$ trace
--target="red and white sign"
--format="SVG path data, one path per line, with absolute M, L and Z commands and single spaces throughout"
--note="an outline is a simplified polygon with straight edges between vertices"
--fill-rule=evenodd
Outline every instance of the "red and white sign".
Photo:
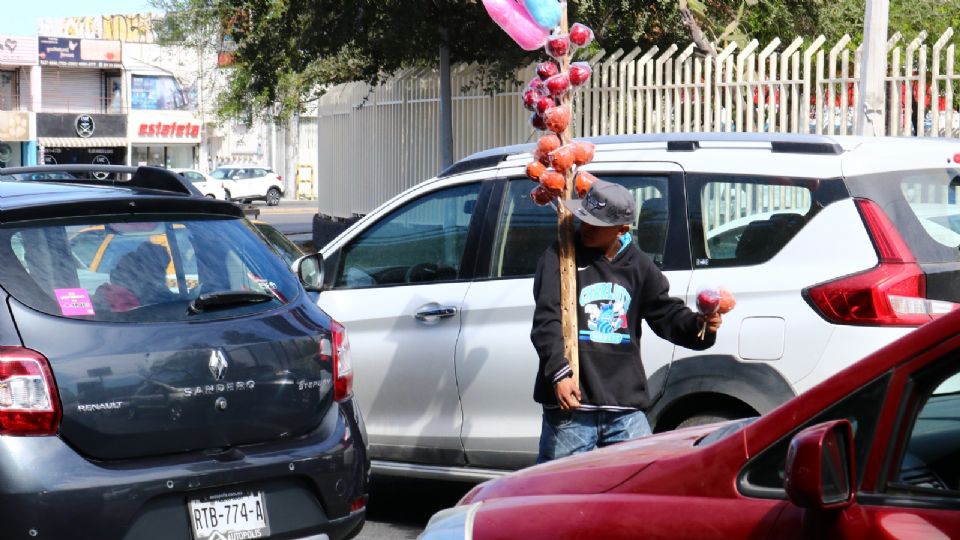
M 131 110 L 128 116 L 128 133 L 132 143 L 137 144 L 197 144 L 201 142 L 203 127 L 201 120 L 195 115 L 186 111 L 143 111 Z
M 155 123 L 140 123 L 138 130 L 137 137 L 146 139 L 153 137 L 165 139 L 200 139 L 200 125 L 192 123 L 164 122 L 157 122 Z

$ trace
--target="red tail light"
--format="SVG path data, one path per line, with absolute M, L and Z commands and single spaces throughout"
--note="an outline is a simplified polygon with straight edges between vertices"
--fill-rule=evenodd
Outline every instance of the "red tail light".
M 826 320 L 842 324 L 886 326 L 918 326 L 950 311 L 957 306 L 951 303 L 926 300 L 926 277 L 912 253 L 884 211 L 874 201 L 857 199 L 856 203 L 878 255 L 880 263 L 872 269 L 808 288 L 803 293 Z
M 349 340 L 343 326 L 335 321 L 331 322 L 332 345 L 327 339 L 321 340 L 321 358 L 332 360 L 334 381 L 334 400 L 341 401 L 350 398 L 352 394 L 353 378 L 352 363 Z
M 55 435 L 58 430 L 61 418 L 60 400 L 47 359 L 35 351 L 18 347 L 0 347 L 0 435 Z

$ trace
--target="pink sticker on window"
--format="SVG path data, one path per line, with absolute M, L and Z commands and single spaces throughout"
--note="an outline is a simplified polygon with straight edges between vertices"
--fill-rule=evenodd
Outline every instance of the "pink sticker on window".
M 89 316 L 96 315 L 89 294 L 84 288 L 75 288 L 73 289 L 55 289 L 55 293 L 63 316 Z

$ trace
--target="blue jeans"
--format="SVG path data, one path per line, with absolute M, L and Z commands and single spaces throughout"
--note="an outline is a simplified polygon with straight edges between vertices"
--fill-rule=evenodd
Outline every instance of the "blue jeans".
M 651 428 L 643 411 L 616 412 L 544 409 L 537 464 L 564 457 L 651 434 Z

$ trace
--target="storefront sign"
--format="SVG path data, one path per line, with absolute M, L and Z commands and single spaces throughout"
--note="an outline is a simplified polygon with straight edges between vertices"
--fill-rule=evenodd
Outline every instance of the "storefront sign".
M 168 123 L 156 122 L 158 123 L 140 123 L 137 138 L 147 138 L 156 137 L 166 139 L 199 139 L 200 135 L 200 126 L 192 123 L 186 123 L 186 124 L 174 122 Z
M 77 117 L 75 124 L 75 129 L 78 136 L 85 138 L 91 137 L 95 131 L 95 122 L 91 115 L 84 114 Z
M 38 44 L 38 56 L 40 65 L 51 65 L 107 68 L 120 66 L 122 59 L 121 41 L 113 40 L 95 40 L 55 37 L 39 37 Z
M 28 141 L 36 138 L 32 133 L 33 121 L 32 113 L 26 112 L 8 112 L 0 111 L 0 141 Z
M 37 65 L 38 41 L 37 37 L 19 36 L 0 36 L 0 64 L 5 65 Z
M 118 137 L 125 138 L 127 134 L 127 115 L 89 114 L 80 115 L 65 113 L 37 113 L 37 137 L 90 137 L 95 133 L 95 137 Z M 83 134 L 89 130 L 90 135 Z
M 155 43 L 156 37 L 153 28 L 153 15 L 149 13 L 126 14 L 87 16 L 75 16 L 56 18 L 38 18 L 38 25 L 41 34 L 66 36 L 80 38 L 119 40 L 130 43 Z

